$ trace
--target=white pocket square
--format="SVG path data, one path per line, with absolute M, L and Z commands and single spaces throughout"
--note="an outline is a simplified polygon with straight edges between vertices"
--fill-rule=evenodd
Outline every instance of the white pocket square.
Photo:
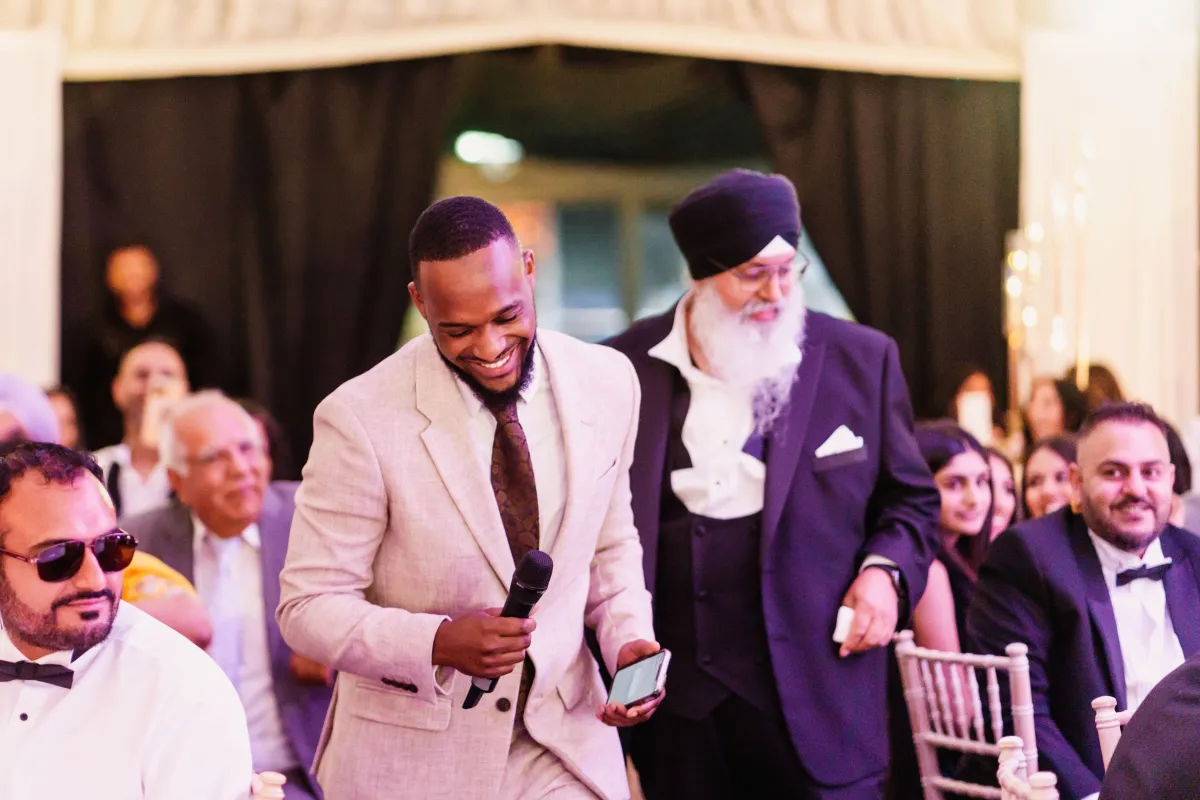
M 841 425 L 817 449 L 815 454 L 817 458 L 822 458 L 861 449 L 864 445 L 862 437 L 855 435 L 847 426 Z

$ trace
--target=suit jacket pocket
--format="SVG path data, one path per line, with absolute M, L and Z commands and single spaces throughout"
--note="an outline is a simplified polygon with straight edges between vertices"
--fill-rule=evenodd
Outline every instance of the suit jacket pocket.
M 588 697 L 594 684 L 601 684 L 597 665 L 585 643 L 581 648 L 580 654 L 568 668 L 558 683 L 557 690 L 566 709 L 571 711 Z
M 868 457 L 868 451 L 866 445 L 854 450 L 818 458 L 814 461 L 813 470 L 818 472 L 859 463 L 866 461 Z
M 452 707 L 452 696 L 439 696 L 433 705 L 404 691 L 391 689 L 361 680 L 356 682 L 353 705 L 350 712 L 355 716 L 377 722 L 422 730 L 443 731 L 448 729 Z

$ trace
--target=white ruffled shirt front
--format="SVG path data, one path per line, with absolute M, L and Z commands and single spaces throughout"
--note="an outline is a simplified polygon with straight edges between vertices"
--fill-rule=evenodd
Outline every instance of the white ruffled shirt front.
M 681 438 L 692 463 L 691 468 L 675 470 L 671 473 L 672 491 L 691 513 L 715 519 L 735 519 L 762 512 L 766 478 L 766 466 L 763 461 L 742 451 L 746 442 L 754 431 L 753 386 L 740 387 L 732 386 L 702 371 L 693 363 L 688 346 L 686 308 L 691 299 L 690 292 L 678 303 L 672 329 L 666 338 L 649 350 L 649 355 L 674 366 L 688 383 L 691 399 Z M 800 347 L 796 347 L 794 358 L 797 366 L 801 359 Z

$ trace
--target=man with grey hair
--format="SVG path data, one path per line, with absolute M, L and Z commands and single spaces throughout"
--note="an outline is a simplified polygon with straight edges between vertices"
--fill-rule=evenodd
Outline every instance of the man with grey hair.
M 279 575 L 285 559 L 294 507 L 295 483 L 270 482 L 270 463 L 258 424 L 240 405 L 216 391 L 203 391 L 180 400 L 166 412 L 159 433 L 159 447 L 175 497 L 171 504 L 125 521 L 125 528 L 137 537 L 143 550 L 158 557 L 193 582 L 212 619 L 213 635 L 208 651 L 235 685 L 247 713 L 255 771 L 280 771 L 289 777 L 285 791 L 288 799 L 321 797 L 316 781 L 308 775 L 331 696 L 332 674 L 328 668 L 288 651 L 273 615 L 279 603 Z
M 661 712 L 631 733 L 631 752 L 648 798 L 839 798 L 881 798 L 889 754 L 886 715 L 887 643 L 920 597 L 936 547 L 940 498 L 913 438 L 910 405 L 894 342 L 876 331 L 805 310 L 800 282 L 806 263 L 798 249 L 802 224 L 794 187 L 783 177 L 735 169 L 697 190 L 672 209 L 669 222 L 695 285 L 672 311 L 639 322 L 609 343 L 633 361 L 644 395 L 631 474 L 633 512 L 645 554 L 646 582 L 655 595 L 655 631 L 673 654 Z M 835 622 L 852 615 L 850 625 L 834 645 Z

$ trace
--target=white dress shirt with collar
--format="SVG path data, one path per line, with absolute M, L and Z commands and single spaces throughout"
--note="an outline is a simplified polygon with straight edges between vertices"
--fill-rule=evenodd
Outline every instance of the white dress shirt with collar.
M 72 689 L 33 681 L 0 682 L 0 798 L 7 800 L 45 800 L 49 798 L 87 798 L 91 800 L 173 800 L 178 797 L 211 800 L 244 800 L 249 796 L 252 766 L 244 712 L 228 680 L 205 653 L 177 633 L 127 603 L 120 603 L 114 626 L 107 639 L 72 662 L 70 652 L 53 653 L 36 662 L 69 666 L 75 674 Z M 0 625 L 0 661 L 26 661 Z
M 649 350 L 648 354 L 675 367 L 687 382 L 691 395 L 689 408 L 682 430 L 682 439 L 693 465 L 689 468 L 672 471 L 671 483 L 674 493 L 691 513 L 715 519 L 735 519 L 761 512 L 764 502 L 766 467 L 763 461 L 742 451 L 755 428 L 753 405 L 755 387 L 736 387 L 702 371 L 693 363 L 688 342 L 686 309 L 691 300 L 690 291 L 677 305 L 672 329 L 665 339 Z M 801 360 L 801 349 L 797 346 L 794 353 L 794 363 L 798 366 Z
M 240 611 L 241 657 L 235 675 L 229 675 L 245 710 L 250 738 L 255 771 L 285 771 L 301 766 L 286 736 L 274 688 L 268 644 L 263 589 L 260 533 L 257 525 L 250 525 L 240 536 L 223 539 L 210 533 L 197 516 L 193 515 L 194 578 L 197 592 L 213 619 L 214 628 L 219 623 L 215 611 L 221 556 L 233 559 L 233 588 L 238 594 L 236 606 Z
M 535 349 L 531 380 L 521 393 L 517 405 L 517 416 L 528 442 L 534 473 L 538 501 L 540 538 L 539 549 L 550 553 L 562 521 L 566 498 L 565 448 L 560 420 L 550 381 L 546 377 L 545 362 L 540 352 Z M 478 456 L 486 474 L 490 474 L 497 420 L 470 387 L 455 375 L 468 415 L 468 423 Z
M 1143 557 L 1123 551 L 1089 531 L 1107 585 L 1117 627 L 1125 674 L 1127 709 L 1134 711 L 1159 681 L 1186 660 L 1168 612 L 1164 581 L 1144 578 L 1133 580 L 1122 586 L 1116 586 L 1116 575 L 1124 570 L 1145 566 L 1154 566 L 1166 562 L 1160 542 L 1156 540 L 1148 547 Z
M 677 304 L 672 329 L 664 339 L 649 350 L 648 354 L 675 367 L 687 382 L 690 393 L 690 403 L 682 431 L 682 440 L 692 463 L 691 468 L 672 471 L 671 489 L 691 513 L 715 519 L 735 519 L 762 512 L 765 500 L 766 466 L 763 461 L 742 451 L 755 428 L 753 405 L 755 387 L 734 387 L 699 369 L 692 359 L 688 339 L 686 312 L 693 294 L 689 291 Z M 859 571 L 873 565 L 895 567 L 894 561 L 868 553 Z M 798 370 L 802 358 L 802 351 L 797 345 L 791 358 Z
M 122 517 L 129 517 L 167 505 L 172 492 L 165 465 L 159 462 L 147 477 L 143 478 L 132 465 L 130 448 L 123 443 L 99 449 L 93 454 L 105 477 L 106 484 L 113 464 L 121 465 L 118 477 L 118 485 L 121 501 L 120 513 Z

